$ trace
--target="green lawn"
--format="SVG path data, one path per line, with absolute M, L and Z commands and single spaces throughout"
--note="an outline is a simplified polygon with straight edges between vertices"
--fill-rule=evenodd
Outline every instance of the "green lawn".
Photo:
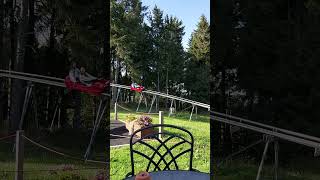
M 198 116 L 198 120 L 196 120 L 194 115 L 193 120 L 189 121 L 189 113 L 183 113 L 175 117 L 169 117 L 165 115 L 164 123 L 183 127 L 191 131 L 195 138 L 195 143 L 193 164 L 193 168 L 197 169 L 203 172 L 209 172 L 210 146 L 209 116 Z M 278 179 L 285 180 L 320 180 L 320 172 L 318 167 L 320 167 L 320 162 L 315 158 L 312 160 L 307 160 L 303 158 L 301 159 L 292 159 L 290 163 L 285 165 L 281 164 L 279 166 L 279 170 Z M 221 180 L 248 180 L 255 179 L 258 170 L 259 162 L 255 162 L 251 160 L 247 161 L 239 159 L 228 163 L 217 169 L 214 179 Z M 112 180 L 119 180 L 124 178 L 126 174 L 130 172 L 131 165 L 130 161 L 129 146 L 124 147 L 111 148 L 111 167 L 110 174 Z M 264 165 L 261 176 L 261 179 L 266 180 L 273 180 L 273 166 L 269 162 Z M 131 113 L 121 111 L 118 115 L 120 120 L 126 119 L 124 118 Z M 143 164 L 140 159 L 137 159 L 138 168 L 141 168 L 135 171 L 143 170 Z M 154 123 L 158 123 L 158 115 L 152 115 Z M 186 162 L 186 158 L 181 158 L 181 163 Z M 110 119 L 114 119 L 114 114 L 113 112 Z M 183 167 L 187 167 L 187 163 L 181 166 Z M 135 112 L 130 114 L 135 115 Z
M 225 180 L 248 180 L 255 179 L 257 174 L 259 163 L 250 161 L 248 162 L 237 160 L 223 166 L 217 170 L 217 173 L 214 179 Z M 293 164 L 289 164 L 290 168 L 288 167 L 284 168 L 280 166 L 278 172 L 278 179 L 285 180 L 320 180 L 320 173 L 318 169 L 319 166 L 315 166 L 311 168 L 304 168 L 301 166 L 309 166 L 310 164 L 314 164 L 314 162 L 303 160 L 305 161 L 296 161 L 300 163 Z M 263 168 L 261 176 L 261 180 L 273 180 L 273 166 L 267 164 Z
M 106 173 L 105 164 L 89 163 L 85 163 L 84 161 L 76 160 L 66 157 L 61 156 L 43 149 L 35 146 L 25 140 L 24 167 L 24 176 L 26 180 L 83 180 L 94 179 L 98 174 Z M 89 132 L 81 131 L 75 131 L 71 129 L 67 129 L 53 134 L 47 134 L 40 138 L 38 137 L 32 137 L 32 139 L 37 139 L 37 141 L 49 147 L 53 147 L 57 150 L 64 153 L 78 158 L 82 158 L 86 147 L 88 143 Z M 13 147 L 13 141 L 0 141 L 0 180 L 5 180 L 14 179 L 15 161 L 15 155 L 12 151 Z M 99 132 L 93 149 L 92 158 L 102 161 L 105 161 L 106 157 L 105 138 L 105 133 Z
M 174 117 L 169 117 L 165 113 L 164 119 L 164 123 L 179 126 L 184 128 L 188 130 L 193 134 L 195 143 L 194 148 L 193 164 L 193 168 L 203 172 L 209 173 L 210 161 L 210 134 L 209 115 L 198 115 L 197 120 L 195 115 L 191 121 L 189 121 L 189 113 L 181 113 Z M 111 148 L 110 152 L 111 152 L 110 156 L 111 160 L 110 174 L 112 180 L 119 180 L 124 178 L 126 174 L 130 172 L 131 165 L 129 152 L 130 152 L 129 146 L 124 146 L 126 147 Z M 184 169 L 188 169 L 188 160 L 189 158 L 187 154 L 178 159 L 179 168 Z M 142 170 L 146 167 L 144 165 L 145 160 L 141 159 L 141 157 L 137 156 L 137 161 L 136 172 Z M 120 120 L 124 120 L 130 113 L 121 111 L 118 115 Z M 158 123 L 158 115 L 151 115 L 151 116 L 155 125 Z M 148 148 L 141 147 L 140 151 L 142 150 L 148 154 Z M 111 114 L 111 119 L 114 119 L 114 113 Z M 135 113 L 132 113 L 133 116 Z

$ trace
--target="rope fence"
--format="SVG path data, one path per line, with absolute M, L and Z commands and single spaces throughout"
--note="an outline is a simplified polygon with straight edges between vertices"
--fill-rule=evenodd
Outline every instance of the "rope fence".
M 41 171 L 43 172 L 58 171 L 68 171 L 65 169 L 35 169 L 33 170 L 1 170 L 0 172 L 12 173 L 17 172 L 37 172 Z M 70 170 L 75 171 L 91 170 L 100 170 L 103 168 L 96 167 L 92 168 L 88 167 L 89 168 L 70 168 Z
M 15 135 L 17 134 L 12 134 L 4 137 L 0 137 L 0 141 L 3 140 L 13 137 L 17 136 Z
M 265 141 L 262 139 L 259 140 L 243 148 L 236 152 L 235 152 L 228 156 L 223 160 L 219 163 L 218 162 L 217 167 L 220 167 L 223 163 L 227 161 L 233 157 L 249 149 L 254 146 L 256 146 L 256 145 L 261 143 Z
M 135 112 L 131 110 L 122 106 L 118 104 L 117 105 L 117 106 L 126 111 L 131 112 Z
M 130 112 L 140 114 L 152 115 L 156 115 L 159 113 L 153 113 L 139 112 L 134 111 L 129 109 L 122 106 L 117 103 L 117 107 L 119 107 L 124 110 Z
M 99 171 L 104 172 L 106 171 L 106 168 L 111 162 L 95 160 L 90 160 L 78 157 L 56 150 L 56 148 L 50 147 L 46 145 L 41 144 L 23 134 L 23 131 L 17 131 L 17 133 L 8 135 L 0 138 L 0 140 L 5 140 L 10 138 L 15 137 L 14 147 L 13 152 L 16 156 L 13 156 L 15 160 L 8 161 L 9 164 L 14 163 L 13 167 L 16 167 L 13 171 L 12 168 L 6 170 L 0 169 L 0 177 L 7 177 L 8 179 L 7 173 L 15 173 L 15 177 L 23 177 L 23 173 L 49 172 L 53 172 L 55 173 L 67 171 L 79 171 L 79 173 L 83 171 L 97 170 L 98 175 L 100 174 Z M 29 169 L 23 169 L 24 159 L 24 150 L 26 145 L 23 140 L 25 140 L 33 145 L 31 146 L 37 147 L 44 150 L 55 154 L 61 157 L 65 160 L 70 159 L 84 162 L 85 163 L 93 163 L 97 165 L 89 165 L 92 167 L 87 167 L 88 165 L 76 163 L 69 163 L 71 164 L 66 163 L 60 164 L 62 163 L 56 164 L 56 163 L 49 165 L 50 167 L 44 168 L 48 165 L 37 167 L 29 167 Z M 21 168 L 16 168 L 20 166 Z M 50 168 L 51 166 L 55 167 Z
M 50 148 L 34 141 L 31 139 L 23 135 L 22 136 L 22 137 L 29 141 L 31 143 L 41 148 L 56 154 L 72 159 L 86 162 L 98 163 L 103 164 L 107 164 L 107 162 L 94 160 L 87 160 L 83 158 L 76 157 L 60 152 L 52 148 Z

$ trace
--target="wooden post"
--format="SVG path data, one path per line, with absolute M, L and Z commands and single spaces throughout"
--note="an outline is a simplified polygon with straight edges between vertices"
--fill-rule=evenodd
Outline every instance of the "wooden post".
M 17 131 L 16 132 L 16 165 L 15 180 L 23 180 L 23 173 L 24 155 L 24 140 L 22 136 L 24 131 L 23 130 L 19 130 Z
M 164 118 L 163 115 L 163 111 L 159 111 L 159 124 L 162 125 L 163 123 Z M 163 129 L 160 125 L 159 130 L 159 139 L 162 139 L 162 134 L 161 134 L 163 131 Z
M 117 105 L 117 101 L 114 106 L 115 114 L 115 120 L 118 120 L 118 116 Z

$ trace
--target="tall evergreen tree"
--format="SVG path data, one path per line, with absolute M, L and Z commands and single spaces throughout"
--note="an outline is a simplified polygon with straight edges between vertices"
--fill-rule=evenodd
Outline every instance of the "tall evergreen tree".
M 188 55 L 188 60 L 186 66 L 186 70 L 185 74 L 186 78 L 185 83 L 185 88 L 190 92 L 190 96 L 202 102 L 209 102 L 209 78 L 208 80 L 209 75 L 210 53 L 210 34 L 209 30 L 210 26 L 205 16 L 201 16 L 196 30 L 192 34 L 191 38 L 189 42 Z
M 16 51 L 15 53 L 16 57 L 14 63 L 14 70 L 17 71 L 23 72 L 24 70 L 24 62 L 26 43 L 26 35 L 28 31 L 28 10 L 29 4 L 28 0 L 22 0 L 17 2 L 19 9 L 17 15 L 18 13 L 18 20 L 19 18 L 18 24 L 17 35 Z M 23 81 L 19 80 L 13 80 L 12 89 L 12 94 L 14 94 L 14 96 L 12 96 L 12 103 L 10 115 L 12 118 L 10 124 L 11 131 L 12 130 L 17 130 L 19 127 L 20 120 L 21 116 L 24 93 L 24 85 Z

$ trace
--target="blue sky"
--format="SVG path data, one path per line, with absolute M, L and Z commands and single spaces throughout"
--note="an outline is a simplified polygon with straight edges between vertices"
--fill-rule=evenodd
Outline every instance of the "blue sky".
M 169 15 L 175 16 L 179 19 L 182 20 L 183 24 L 185 27 L 185 34 L 183 38 L 183 44 L 184 48 L 186 48 L 192 32 L 196 29 L 196 25 L 198 24 L 200 17 L 202 14 L 206 16 L 207 20 L 210 21 L 210 0 L 142 0 L 142 4 L 149 7 L 147 12 L 150 12 L 154 7 L 156 4 L 164 13 L 164 15 L 168 14 Z

